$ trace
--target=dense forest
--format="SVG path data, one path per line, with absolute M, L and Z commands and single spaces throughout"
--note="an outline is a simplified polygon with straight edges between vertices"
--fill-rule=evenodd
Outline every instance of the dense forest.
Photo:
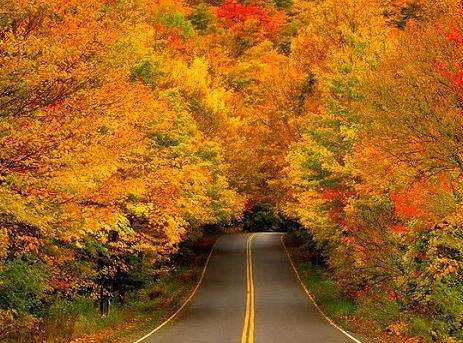
M 459 0 L 3 0 L 0 4 L 0 340 L 21 332 L 38 333 L 47 317 L 81 299 L 115 299 L 161 273 L 182 244 L 201 237 L 204 227 L 238 225 L 249 211 L 259 205 L 296 223 L 301 236 L 309 236 L 337 284 L 357 303 L 374 303 L 384 309 L 384 328 L 398 335 L 412 335 L 415 327 L 426 333 L 421 339 L 450 342 L 463 340 L 463 6 Z

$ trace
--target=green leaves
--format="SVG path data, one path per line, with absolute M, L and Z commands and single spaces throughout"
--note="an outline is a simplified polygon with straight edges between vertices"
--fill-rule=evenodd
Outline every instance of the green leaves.
M 148 58 L 145 58 L 140 61 L 133 67 L 130 75 L 130 79 L 132 82 L 139 81 L 146 85 L 155 86 L 159 79 L 162 77 L 163 73 L 161 70 L 160 61 L 154 61 Z
M 39 262 L 33 258 L 26 257 L 19 257 L 5 263 L 0 271 L 0 303 L 2 309 L 10 309 L 21 315 L 32 313 L 37 313 L 48 300 L 46 292 L 50 290 L 48 285 L 49 275 L 43 263 Z
M 167 28 L 175 28 L 180 30 L 187 37 L 191 37 L 194 33 L 194 29 L 192 23 L 188 20 L 185 17 L 182 13 L 178 12 L 172 12 L 168 11 L 170 12 L 159 13 L 154 16 L 153 21 L 161 24 Z
M 188 17 L 189 20 L 195 29 L 197 31 L 203 34 L 205 34 L 210 27 L 213 17 L 211 13 L 211 9 L 205 4 L 201 4 L 194 8 L 192 12 Z

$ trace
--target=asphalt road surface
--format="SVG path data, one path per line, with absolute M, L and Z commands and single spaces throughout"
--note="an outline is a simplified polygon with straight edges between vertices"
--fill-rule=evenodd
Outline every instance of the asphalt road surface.
M 281 233 L 266 233 L 225 235 L 218 241 L 212 254 L 204 279 L 194 298 L 180 314 L 172 321 L 142 341 L 148 343 L 278 343 L 351 343 L 355 341 L 328 322 L 316 308 L 303 291 L 295 276 L 281 241 Z

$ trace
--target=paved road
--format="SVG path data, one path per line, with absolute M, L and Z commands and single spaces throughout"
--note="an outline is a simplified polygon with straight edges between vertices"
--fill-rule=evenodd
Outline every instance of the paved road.
M 266 233 L 248 234 L 224 235 L 217 244 L 212 256 L 203 282 L 193 300 L 176 319 L 143 341 L 147 343 L 275 343 L 350 343 L 355 342 L 327 322 L 307 298 L 294 275 L 280 240 L 281 234 Z

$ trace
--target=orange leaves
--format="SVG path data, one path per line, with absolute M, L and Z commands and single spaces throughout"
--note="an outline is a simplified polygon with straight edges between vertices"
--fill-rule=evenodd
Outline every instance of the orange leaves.
M 404 287 L 407 258 L 404 251 L 415 236 L 458 211 L 462 179 L 461 100 L 463 96 L 463 36 L 461 14 L 445 19 L 440 32 L 421 19 L 421 1 L 391 0 L 393 14 L 382 13 L 384 0 L 335 0 L 296 2 L 283 12 L 276 5 L 229 0 L 218 6 L 203 4 L 195 9 L 182 0 L 138 1 L 93 0 L 6 0 L 13 9 L 0 26 L 0 225 L 0 261 L 9 255 L 28 253 L 46 261 L 52 271 L 50 285 L 67 296 L 81 286 L 84 292 L 95 286 L 96 276 L 107 281 L 119 272 L 130 273 L 135 261 L 148 261 L 150 273 L 186 238 L 196 237 L 204 225 L 229 223 L 243 212 L 245 196 L 250 202 L 269 201 L 284 208 L 310 230 L 321 247 L 327 247 L 332 271 L 344 273 L 343 283 L 352 283 L 357 292 L 381 290 L 389 300 L 397 300 L 395 288 Z M 455 273 L 454 265 L 443 263 L 447 274 Z M 68 273 L 75 262 L 82 269 Z M 398 30 L 390 28 L 391 15 Z
M 217 17 L 224 19 L 225 23 L 228 28 L 233 28 L 236 24 L 241 24 L 248 20 L 255 20 L 259 22 L 259 24 L 263 25 L 268 34 L 276 33 L 280 29 L 284 19 L 284 13 L 271 13 L 268 9 L 255 5 L 244 5 L 236 1 L 232 0 L 225 3 L 217 9 Z
M 216 12 L 218 17 L 224 20 L 225 26 L 232 31 L 239 32 L 245 30 L 247 22 L 254 21 L 257 23 L 256 29 L 260 31 L 262 35 L 269 38 L 280 30 L 286 19 L 285 13 L 278 11 L 270 11 L 269 9 L 255 5 L 244 5 L 234 0 L 231 0 L 218 7 Z
M 429 179 L 423 178 L 404 188 L 398 191 L 394 191 L 390 193 L 390 197 L 393 203 L 396 216 L 404 223 L 414 223 L 416 229 L 425 228 L 433 225 L 438 217 L 440 212 L 445 213 L 445 205 L 449 206 L 452 196 L 452 191 L 453 187 L 448 176 L 444 174 L 440 174 L 435 178 Z
M 463 23 L 461 19 L 463 11 L 460 11 L 459 23 L 452 23 L 444 25 L 437 23 L 436 28 L 437 34 L 444 37 L 451 52 L 447 60 L 440 60 L 436 62 L 435 67 L 439 74 L 452 83 L 460 97 L 463 101 L 463 68 L 461 64 L 463 60 L 463 30 L 459 27 L 462 27 Z
M 38 244 L 52 239 L 84 249 L 85 239 L 98 236 L 101 244 L 108 244 L 104 228 L 115 228 L 129 237 L 119 248 L 122 255 L 134 252 L 129 245 L 136 241 L 140 242 L 137 247 L 154 256 L 172 252 L 185 235 L 187 229 L 194 230 L 201 225 L 230 220 L 241 213 L 241 199 L 229 185 L 225 176 L 220 145 L 207 139 L 198 129 L 198 124 L 190 114 L 188 101 L 171 82 L 175 73 L 172 63 L 191 59 L 185 52 L 187 42 L 193 35 L 191 23 L 185 18 L 188 11 L 181 2 L 154 3 L 150 1 L 125 2 L 91 0 L 82 2 L 77 1 L 21 2 L 16 5 L 26 12 L 26 7 L 45 14 L 26 36 L 8 35 L 9 41 L 0 46 L 9 50 L 1 56 L 0 99 L 2 121 L 0 143 L 0 168 L 3 182 L 0 186 L 1 211 L 8 212 L 13 221 L 37 223 L 35 211 L 41 212 L 44 222 L 52 227 L 49 237 L 15 242 L 25 252 L 37 253 Z M 179 76 L 178 85 L 196 85 L 196 75 L 187 73 Z M 66 289 L 66 285 L 56 281 L 56 287 Z M 192 38 L 187 44 L 198 44 Z M 157 49 L 160 42 L 165 47 Z M 165 69 L 163 61 L 168 61 Z
M 51 287 L 56 290 L 63 291 L 65 292 L 70 290 L 75 286 L 73 282 L 70 280 L 56 279 L 52 278 L 49 282 L 50 287 Z
M 463 89 L 463 71 L 458 71 L 453 77 L 453 82 L 456 87 L 461 88 Z
M 238 2 L 234 1 L 228 1 L 221 6 L 217 9 L 217 13 L 218 17 L 225 19 L 226 26 L 230 27 L 239 22 L 243 22 L 252 18 L 253 18 L 262 22 L 267 22 L 268 18 L 266 11 L 261 7 L 254 5 L 244 5 Z
M 1 227 L 0 230 L 0 264 L 7 257 L 8 253 L 9 237 L 7 228 Z
M 453 26 L 449 29 L 451 30 L 446 34 L 446 37 L 449 42 L 453 42 L 460 45 L 463 45 L 463 34 L 457 27 Z
M 341 201 L 347 197 L 343 190 L 339 189 L 325 189 L 327 190 L 323 190 L 321 194 L 322 199 L 330 201 L 333 200 L 339 200 Z
M 394 206 L 396 213 L 399 217 L 411 218 L 415 218 L 421 215 L 421 213 L 417 205 L 413 203 L 413 193 L 407 192 L 401 192 L 399 193 L 392 193 L 391 198 L 394 203 Z
M 391 229 L 393 232 L 401 234 L 409 232 L 409 229 L 403 225 L 398 224 L 391 227 Z

